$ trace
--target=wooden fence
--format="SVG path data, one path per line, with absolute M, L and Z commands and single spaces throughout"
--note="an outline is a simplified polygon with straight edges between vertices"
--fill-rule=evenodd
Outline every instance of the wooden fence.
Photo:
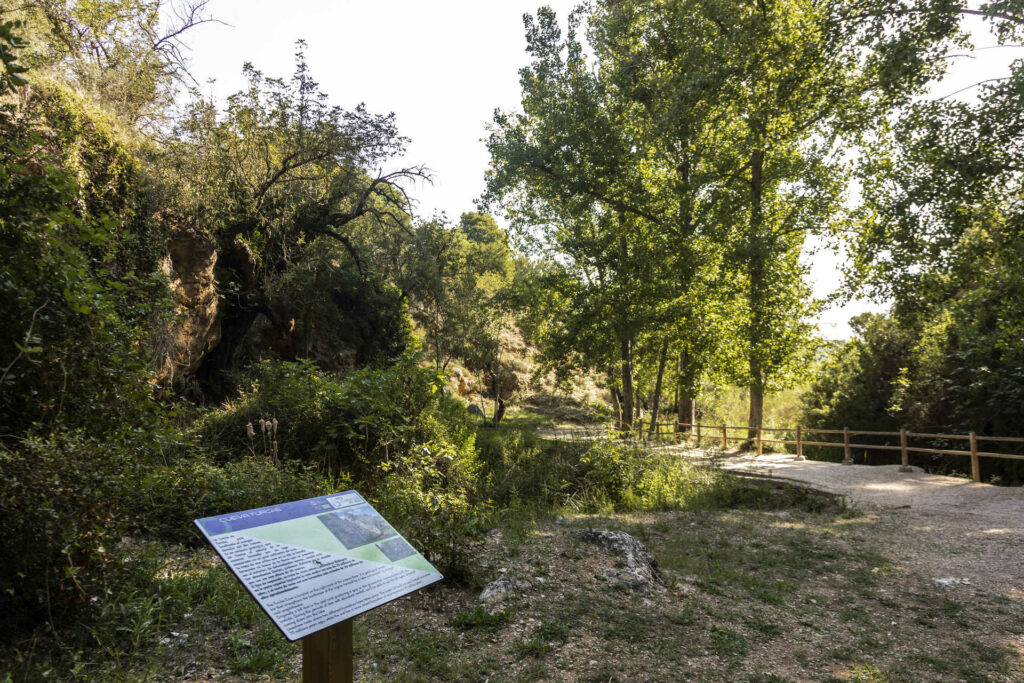
M 901 471 L 910 471 L 909 454 L 913 453 L 963 456 L 970 457 L 973 481 L 980 482 L 980 458 L 984 457 L 1017 460 L 1024 460 L 1024 455 L 989 452 L 979 450 L 979 442 L 1024 443 L 1024 438 L 979 436 L 973 431 L 966 435 L 910 432 L 903 428 L 896 432 L 841 429 L 809 429 L 798 426 L 789 429 L 779 428 L 756 428 L 754 438 L 750 437 L 748 427 L 721 425 L 710 425 L 675 422 L 658 423 L 654 426 L 654 438 L 662 438 L 662 427 L 668 428 L 668 434 L 676 438 L 695 438 L 698 446 L 704 441 L 711 439 L 720 444 L 723 450 L 727 449 L 730 442 L 753 442 L 756 446 L 757 455 L 762 455 L 762 444 L 795 445 L 797 459 L 804 459 L 803 446 L 835 447 L 844 449 L 843 465 L 853 464 L 851 448 L 882 451 L 898 451 L 901 455 Z M 967 441 L 969 450 L 918 447 L 907 445 L 910 439 Z M 850 436 L 899 437 L 899 445 L 851 443 Z M 843 441 L 806 440 L 807 434 L 816 435 L 842 435 Z M 765 439 L 765 435 L 789 434 L 795 433 L 795 439 Z M 649 439 L 643 420 L 638 420 L 639 433 L 642 440 Z M 743 436 L 729 435 L 730 431 L 742 430 Z M 684 427 L 691 432 L 683 432 Z

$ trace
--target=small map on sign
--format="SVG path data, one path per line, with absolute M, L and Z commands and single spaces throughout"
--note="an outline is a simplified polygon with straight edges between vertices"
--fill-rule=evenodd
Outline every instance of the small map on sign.
M 236 576 L 289 640 L 293 641 L 364 612 L 440 580 L 442 575 L 354 490 L 347 492 L 195 520 L 196 525 Z

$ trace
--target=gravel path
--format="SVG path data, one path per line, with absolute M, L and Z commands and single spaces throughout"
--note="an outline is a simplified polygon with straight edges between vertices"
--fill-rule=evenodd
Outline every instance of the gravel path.
M 883 466 L 849 465 L 816 461 L 797 461 L 794 455 L 780 454 L 757 456 L 735 454 L 721 459 L 723 469 L 796 482 L 815 489 L 845 496 L 851 505 L 878 517 L 879 529 L 878 540 L 893 555 L 925 572 L 936 580 L 953 581 L 953 589 L 989 590 L 1015 600 L 1024 600 L 1024 487 L 1001 487 L 958 478 L 929 474 L 914 466 L 910 472 L 899 472 L 899 465 Z M 1019 644 L 1024 655 L 1023 638 Z
M 877 466 L 851 465 L 798 459 L 788 454 L 771 454 L 762 456 L 738 455 L 724 458 L 722 465 L 727 470 L 757 474 L 804 483 L 816 489 L 846 496 L 849 502 L 857 506 L 869 505 L 876 507 L 940 511 L 974 516 L 986 526 L 1024 530 L 1024 487 L 1003 487 L 974 482 L 967 479 L 929 474 L 914 466 L 910 472 L 900 472 L 898 465 Z
M 879 545 L 893 556 L 937 579 L 965 579 L 970 583 L 954 584 L 953 590 L 986 590 L 1001 594 L 1015 601 L 1024 601 L 1024 487 L 1003 487 L 974 482 L 968 479 L 929 474 L 915 466 L 908 472 L 899 472 L 899 465 L 881 466 L 853 465 L 798 459 L 792 454 L 767 454 L 760 457 L 744 453 L 697 450 L 680 445 L 655 447 L 697 458 L 714 457 L 725 470 L 795 482 L 817 490 L 844 496 L 848 503 L 875 518 Z M 542 430 L 542 437 L 566 440 L 592 439 L 602 434 L 603 430 L 574 427 Z M 1024 640 L 1016 644 L 1024 657 Z

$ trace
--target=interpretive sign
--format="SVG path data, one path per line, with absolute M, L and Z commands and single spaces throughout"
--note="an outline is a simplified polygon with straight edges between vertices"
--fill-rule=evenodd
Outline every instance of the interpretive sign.
M 354 490 L 337 494 L 194 520 L 195 524 L 261 607 L 289 640 L 295 641 L 440 580 L 442 575 Z

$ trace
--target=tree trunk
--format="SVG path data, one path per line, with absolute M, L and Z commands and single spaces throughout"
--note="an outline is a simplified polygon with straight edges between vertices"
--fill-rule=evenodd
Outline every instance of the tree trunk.
M 506 409 L 505 405 L 502 399 L 498 398 L 497 405 L 493 418 L 493 423 L 494 429 L 498 427 L 505 413 Z
M 616 428 L 620 430 L 622 429 L 622 406 L 621 393 L 617 387 L 612 386 L 610 390 L 616 414 Z
M 749 282 L 748 303 L 750 308 L 749 351 L 749 378 L 750 406 L 748 420 L 748 439 L 756 439 L 758 429 L 762 426 L 764 377 L 760 356 L 765 339 L 764 320 L 764 247 L 762 243 L 763 209 L 762 201 L 764 149 L 758 148 L 751 153 L 751 210 L 748 231 L 748 256 Z
M 749 388 L 750 394 L 750 404 L 748 422 L 748 439 L 752 440 L 757 438 L 757 430 L 762 426 L 763 420 L 763 409 L 764 393 L 763 386 L 760 375 L 761 371 L 752 360 L 750 369 L 752 381 Z
M 659 358 L 657 375 L 651 411 L 651 421 L 649 434 L 653 436 L 657 434 L 657 423 L 659 416 L 663 377 L 667 358 L 667 354 L 668 340 L 664 341 L 659 354 Z
M 695 413 L 695 402 L 683 380 L 689 365 L 689 357 L 687 352 L 684 351 L 680 353 L 678 364 L 679 381 L 677 385 L 677 423 L 676 432 L 688 432 L 692 431 L 692 426 L 696 422 Z M 678 426 L 678 423 L 687 423 L 691 426 L 684 428 Z
M 622 415 L 620 428 L 624 430 L 632 428 L 634 413 L 633 363 L 632 358 L 632 340 L 627 339 L 622 341 L 620 346 L 621 358 L 622 402 Z
M 492 390 L 494 398 L 494 407 L 492 415 L 493 421 L 493 425 L 497 427 L 505 412 L 505 406 L 499 395 L 498 377 L 496 373 L 492 373 L 491 377 L 492 381 Z

